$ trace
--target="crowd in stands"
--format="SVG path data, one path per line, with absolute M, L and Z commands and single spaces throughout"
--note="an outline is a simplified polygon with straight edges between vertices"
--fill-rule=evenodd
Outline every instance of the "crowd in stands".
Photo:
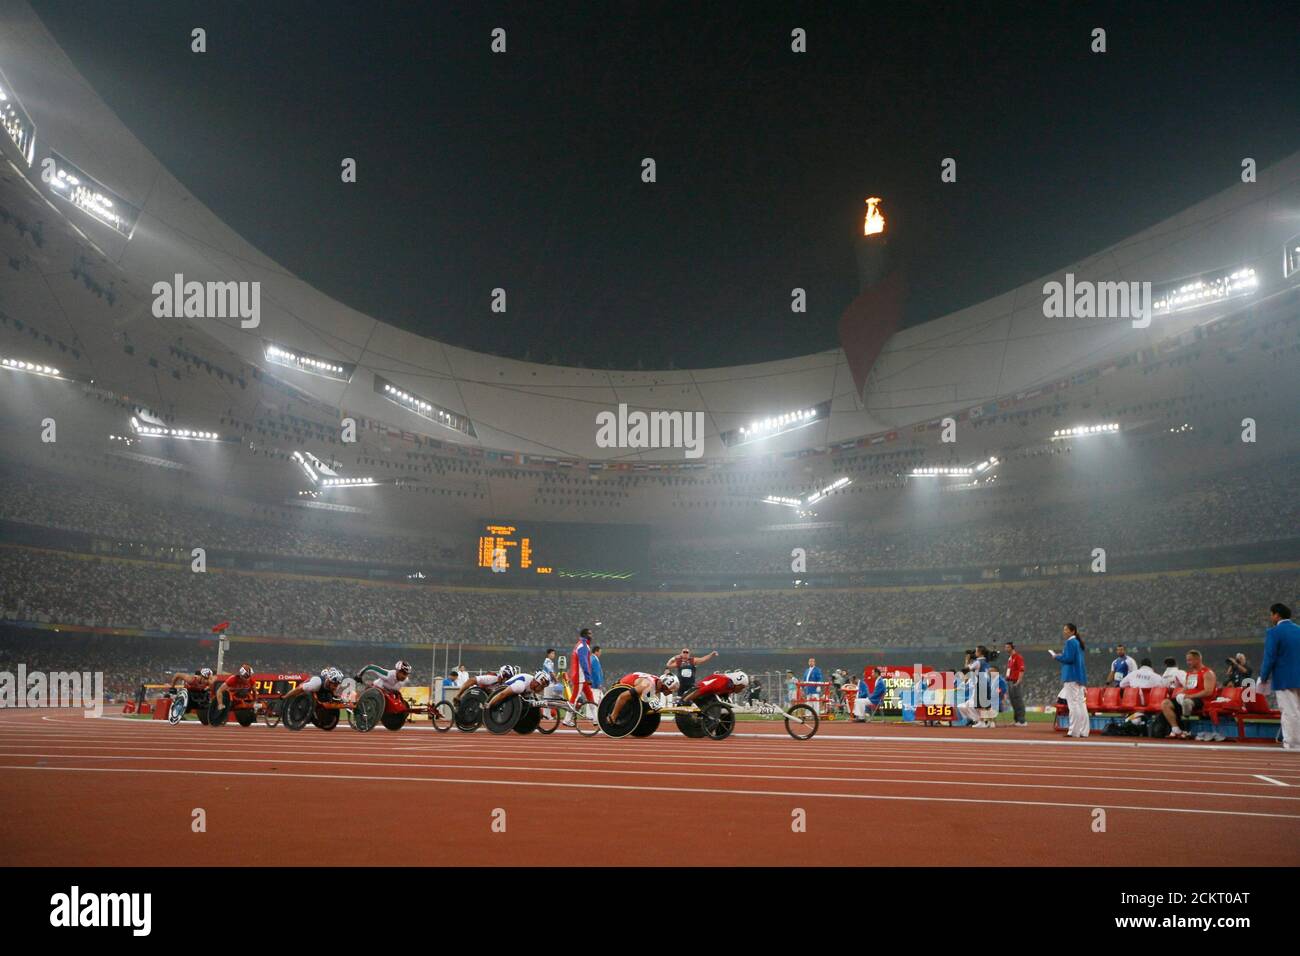
M 435 566 L 456 566 L 455 551 L 424 537 L 375 536 L 355 535 L 273 519 L 267 514 L 243 517 L 220 511 L 178 504 L 163 505 L 152 499 L 134 500 L 120 488 L 76 482 L 51 471 L 13 468 L 0 470 L 5 492 L 0 497 L 0 519 L 55 529 L 77 531 L 134 541 L 191 548 L 199 545 L 209 550 L 347 560 L 416 561 Z
M 414 584 L 389 585 L 342 578 L 311 578 L 263 572 L 190 571 L 190 566 L 69 555 L 26 548 L 0 548 L 0 618 L 118 628 L 201 633 L 224 619 L 240 634 L 345 640 L 496 644 L 528 644 L 563 639 L 577 622 L 600 621 L 626 645 L 668 646 L 687 636 L 721 647 L 873 646 L 896 647 L 1050 640 L 1058 621 L 1079 620 L 1097 640 L 1140 643 L 1168 637 L 1205 641 L 1255 633 L 1270 602 L 1300 595 L 1300 576 L 1293 571 L 1193 572 L 1123 576 L 1099 574 L 1015 584 L 741 592 L 695 596 L 665 593 L 539 591 L 441 588 Z
M 1296 468 L 1281 467 L 1260 473 L 1234 473 L 1148 494 L 1113 494 L 1071 506 L 1042 507 L 985 515 L 978 521 L 940 510 L 927 516 L 933 523 L 883 531 L 864 524 L 818 530 L 757 533 L 730 541 L 683 541 L 671 538 L 651 549 L 656 574 L 790 573 L 792 548 L 805 549 L 808 575 L 878 570 L 982 567 L 1087 561 L 1092 547 L 1104 547 L 1109 556 L 1146 555 L 1207 546 L 1265 542 L 1296 537 L 1295 528 L 1278 519 L 1300 495 L 1300 465 Z M 468 543 L 460 555 L 453 542 L 428 536 L 350 534 L 271 513 L 242 516 L 176 502 L 136 499 L 112 486 L 76 482 L 53 471 L 13 468 L 0 469 L 6 492 L 0 496 L 0 519 L 163 546 L 350 561 L 413 562 L 427 568 L 458 568 L 469 561 Z
M 792 547 L 805 548 L 808 575 L 873 570 L 974 567 L 1062 561 L 1087 562 L 1091 547 L 1104 546 L 1109 556 L 1153 554 L 1218 545 L 1253 543 L 1297 537 L 1296 528 L 1279 519 L 1300 495 L 1300 468 L 1267 473 L 1235 474 L 1198 482 L 1177 492 L 1151 496 L 1120 495 L 1071 507 L 1041 508 L 977 522 L 953 523 L 881 533 L 864 526 L 817 532 L 782 532 L 747 538 L 730 545 L 668 544 L 653 551 L 653 567 L 659 573 L 789 573 Z

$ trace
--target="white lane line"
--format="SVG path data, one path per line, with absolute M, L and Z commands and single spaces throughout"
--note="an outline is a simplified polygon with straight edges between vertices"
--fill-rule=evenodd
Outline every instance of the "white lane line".
M 895 779 L 868 780 L 852 777 L 816 776 L 801 774 L 768 774 L 745 772 L 717 772 L 671 771 L 656 769 L 655 777 L 712 778 L 755 780 L 789 780 L 805 782 L 892 786 L 916 784 L 935 787 L 995 787 L 998 782 L 974 781 Z M 516 771 L 539 773 L 645 776 L 645 769 L 627 770 L 549 766 L 537 767 L 518 764 L 413 763 L 390 760 L 379 761 L 347 760 L 337 762 L 338 766 L 385 768 L 401 767 L 432 770 L 495 771 Z M 1150 788 L 1088 786 L 1026 782 L 1021 785 L 1024 789 L 1044 789 L 1110 793 L 1123 793 L 1198 796 L 1232 799 L 1256 799 L 1300 801 L 1300 796 L 1265 794 L 1230 793 L 1198 790 L 1190 791 Z M 318 760 L 297 760 L 277 758 L 172 756 L 165 759 L 171 762 L 258 762 L 298 765 L 319 765 Z M 0 757 L 20 757 L 54 759 L 125 760 L 155 760 L 151 756 L 80 754 L 14 754 L 0 753 Z M 145 772 L 150 768 L 135 768 Z
M 185 751 L 159 746 L 111 746 L 98 753 L 51 753 L 53 749 L 65 750 L 85 746 L 85 740 L 76 745 L 41 742 L 26 744 L 7 743 L 0 757 L 72 758 L 239 761 L 302 763 L 292 757 L 323 757 L 351 765 L 374 766 L 481 767 L 488 770 L 497 764 L 478 765 L 467 762 L 505 756 L 517 761 L 517 769 L 556 770 L 556 764 L 596 765 L 564 767 L 575 772 L 644 773 L 644 759 L 635 757 L 584 757 L 525 750 L 479 752 L 453 763 L 438 763 L 430 761 L 460 757 L 446 752 L 378 752 L 347 750 L 282 749 L 272 750 L 209 746 L 199 751 Z M 849 775 L 891 767 L 891 772 L 931 775 L 959 774 L 969 777 L 1016 778 L 1031 787 L 1045 786 L 1034 779 L 1100 779 L 1114 782 L 1213 783 L 1257 787 L 1266 785 L 1252 780 L 1210 780 L 1203 778 L 1181 778 L 1166 774 L 1150 775 L 1123 773 L 1107 768 L 1091 768 L 1095 773 L 1080 773 L 1080 768 L 1067 766 L 1050 773 L 1051 767 L 1037 765 L 999 764 L 1004 767 L 1026 766 L 1028 771 L 1000 770 L 962 766 L 918 767 L 886 759 L 847 766 L 823 763 L 781 760 L 709 760 L 707 765 L 716 769 L 731 768 L 728 773 L 703 775 L 758 777 L 752 770 L 819 771 L 839 772 L 846 776 L 808 778 L 852 781 L 863 778 Z M 1262 775 L 1218 773 L 1232 778 L 1257 777 Z M 630 772 L 618 769 L 619 764 L 634 766 Z M 370 758 L 380 761 L 375 763 L 347 758 Z M 996 785 L 999 781 L 983 780 L 988 786 Z M 1187 791 L 1158 791 L 1174 793 Z
M 0 769 L 58 772 L 138 773 L 256 777 L 289 779 L 308 778 L 336 781 L 347 780 L 388 784 L 400 782 L 539 788 L 644 792 L 691 793 L 713 796 L 721 795 L 812 798 L 897 802 L 941 803 L 1081 809 L 1094 810 L 1098 804 L 1023 800 L 837 793 L 808 791 L 749 790 L 726 788 L 693 788 L 632 785 L 454 778 L 347 775 L 319 773 L 295 773 L 287 774 L 245 771 L 191 770 L 151 768 L 147 769 L 0 765 Z M 1102 809 L 1279 819 L 1300 822 L 1300 815 L 1249 811 L 1126 805 L 1102 805 Z
M 1260 779 L 1279 786 L 1285 787 L 1289 787 L 1290 785 L 1283 782 L 1272 777 L 1261 774 L 1253 774 Z
M 1059 739 L 1036 740 L 943 736 L 892 735 L 884 736 L 829 733 L 816 736 L 810 740 L 822 742 L 911 742 L 942 743 L 959 745 L 988 744 L 1003 746 L 1107 747 L 1155 749 L 1159 748 L 1195 750 L 1223 750 L 1239 752 L 1238 745 L 1228 742 L 1221 744 L 1207 744 L 1199 741 L 1193 749 L 1187 742 L 1168 742 L 1156 740 L 1134 741 L 1114 741 L 1098 740 L 1083 744 L 1078 741 Z M 779 731 L 767 733 L 736 731 L 730 737 L 755 739 L 772 738 L 793 740 Z M 147 725 L 155 722 L 122 715 L 105 715 L 97 719 L 129 722 Z M 411 725 L 403 730 L 436 733 L 432 726 Z M 184 721 L 179 726 L 202 726 L 196 721 Z M 558 733 L 577 735 L 575 731 L 561 728 Z M 265 727 L 260 721 L 252 726 Z

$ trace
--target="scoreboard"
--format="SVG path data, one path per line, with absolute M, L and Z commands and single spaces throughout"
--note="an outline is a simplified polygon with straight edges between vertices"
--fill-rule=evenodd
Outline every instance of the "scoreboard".
M 475 547 L 475 567 L 488 573 L 528 577 L 547 576 L 593 580 L 630 580 L 648 568 L 649 527 L 637 525 L 607 525 L 549 522 L 528 522 L 505 519 L 481 519 L 478 526 Z
M 482 527 L 478 540 L 477 566 L 499 572 L 506 572 L 512 568 L 542 574 L 552 573 L 553 569 L 545 565 L 536 564 L 531 533 L 521 532 L 516 526 L 507 524 L 488 524 Z

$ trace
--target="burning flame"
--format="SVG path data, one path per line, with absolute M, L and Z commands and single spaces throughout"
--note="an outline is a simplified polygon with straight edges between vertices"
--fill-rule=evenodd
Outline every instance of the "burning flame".
M 885 225 L 885 219 L 878 206 L 881 200 L 878 196 L 865 199 L 867 207 L 864 223 L 864 236 L 883 234 Z

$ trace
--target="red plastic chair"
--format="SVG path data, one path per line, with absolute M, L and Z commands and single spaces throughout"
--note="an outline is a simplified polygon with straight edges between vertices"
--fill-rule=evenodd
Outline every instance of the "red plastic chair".
M 1085 696 L 1087 709 L 1090 711 L 1100 709 L 1100 705 L 1102 688 L 1098 687 L 1087 687 Z
M 1119 705 L 1120 710 L 1133 711 L 1140 709 L 1142 705 L 1140 688 L 1134 687 L 1122 688 L 1122 693 Z
M 1153 712 L 1159 711 L 1162 704 L 1168 695 L 1168 688 L 1163 686 L 1146 689 L 1145 694 L 1145 702 L 1142 709 Z
M 1101 690 L 1099 706 L 1096 709 L 1103 711 L 1114 711 L 1119 709 L 1121 697 L 1121 688 L 1115 687 L 1108 687 Z M 1090 704 L 1090 710 L 1093 709 Z

